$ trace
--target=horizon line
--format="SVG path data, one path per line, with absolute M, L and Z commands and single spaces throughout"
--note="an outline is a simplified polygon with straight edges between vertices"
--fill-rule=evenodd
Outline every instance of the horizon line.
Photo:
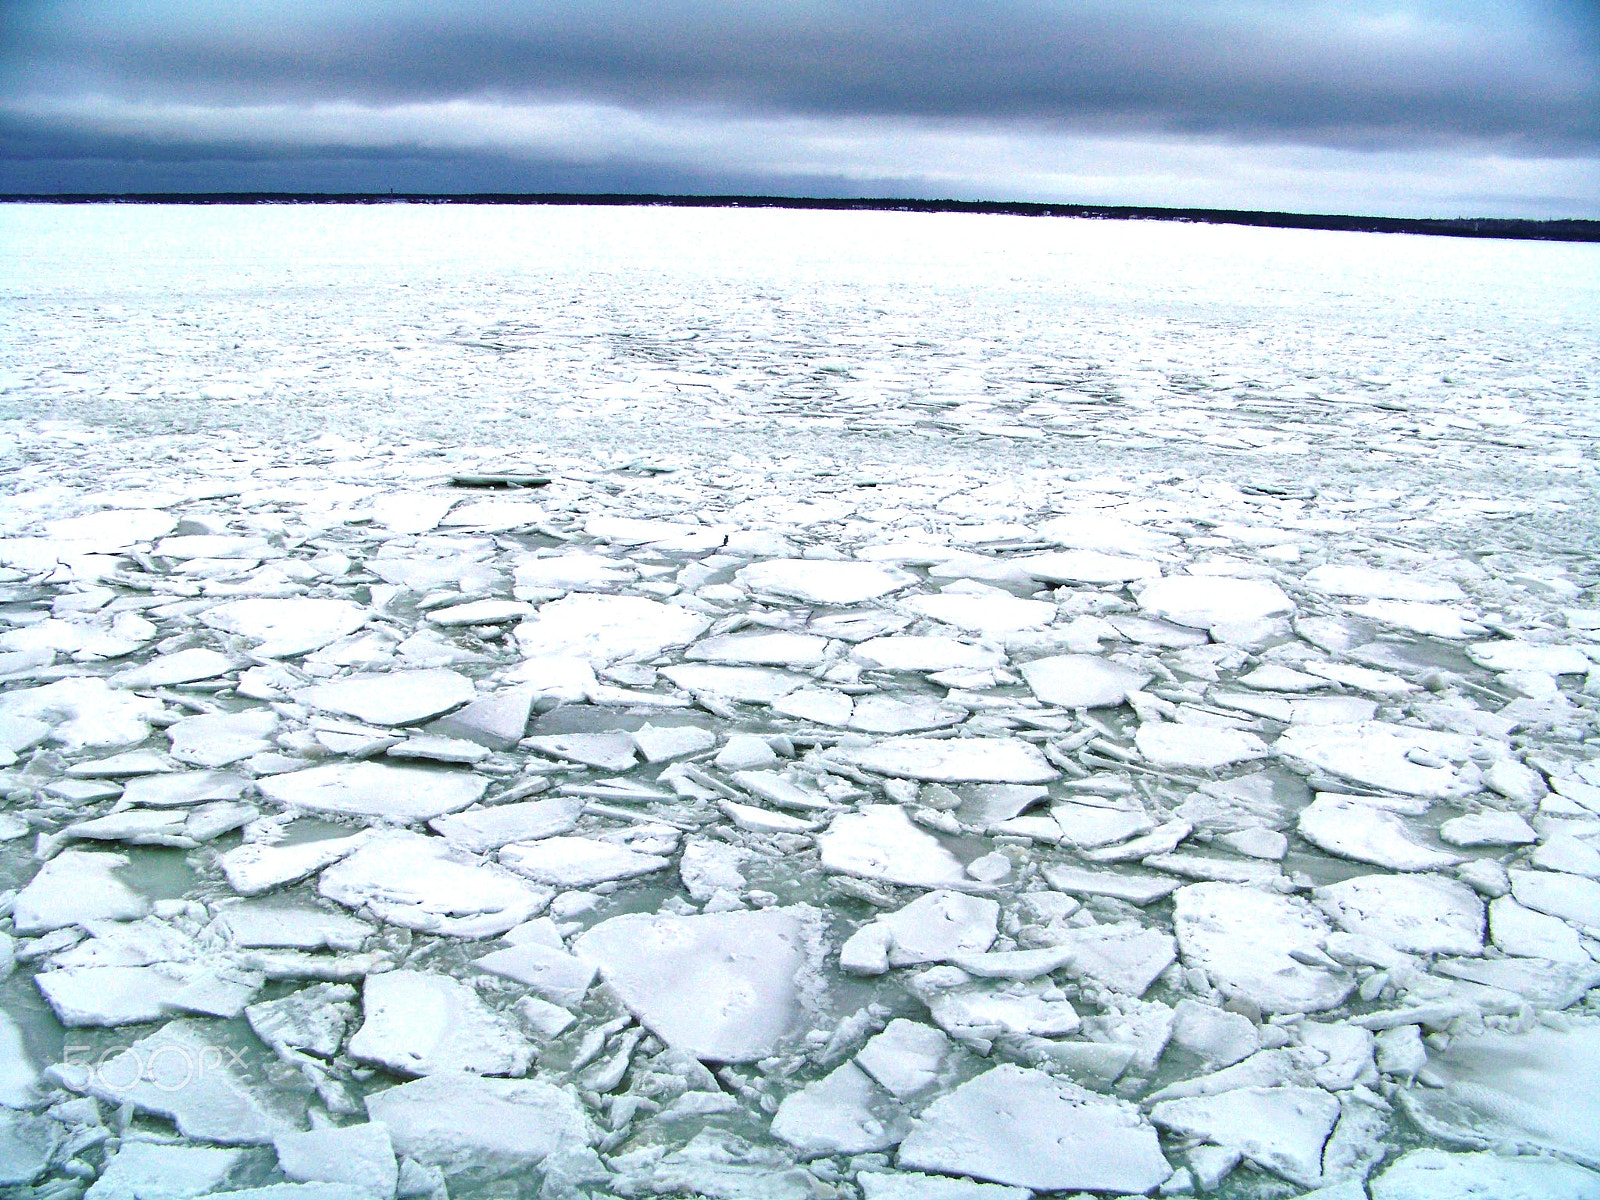
M 396 192 L 246 191 L 0 193 L 0 203 L 245 205 L 252 204 L 455 204 L 629 207 L 707 207 L 847 211 L 896 211 L 1124 220 L 1150 220 L 1263 227 L 1475 238 L 1580 242 L 1600 242 L 1600 220 L 1584 218 L 1396 217 L 1241 209 L 954 199 L 817 197 L 753 194 L 697 194 L 585 192 Z

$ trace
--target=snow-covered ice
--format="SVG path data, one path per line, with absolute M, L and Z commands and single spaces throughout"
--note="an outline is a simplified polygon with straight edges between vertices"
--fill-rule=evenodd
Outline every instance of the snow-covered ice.
M 1594 593 L 1594 256 L 1580 245 L 967 215 L 591 208 L 0 206 L 0 227 L 0 627 L 0 1185 L 89 1200 L 297 1200 L 684 1195 L 792 1200 L 1019 1200 L 1029 1192 L 1319 1194 L 1331 1200 L 1594 1194 L 1593 1031 L 1600 912 L 1599 601 Z

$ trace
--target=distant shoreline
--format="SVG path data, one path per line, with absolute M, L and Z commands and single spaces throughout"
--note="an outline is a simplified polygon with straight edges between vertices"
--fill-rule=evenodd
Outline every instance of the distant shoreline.
M 743 195 L 687 195 L 606 193 L 402 193 L 181 192 L 177 193 L 72 193 L 40 194 L 0 193 L 0 203 L 245 205 L 250 204 L 440 204 L 797 209 L 801 210 L 960 213 L 1125 220 L 1149 220 L 1278 228 L 1409 234 L 1431 236 L 1600 243 L 1600 220 L 1574 219 L 1533 220 L 1510 218 L 1410 218 L 1197 208 L 1050 203 L 872 198 L 831 198 Z

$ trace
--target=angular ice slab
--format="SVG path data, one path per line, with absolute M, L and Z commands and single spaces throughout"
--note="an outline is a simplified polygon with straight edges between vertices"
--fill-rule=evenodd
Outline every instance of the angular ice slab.
M 1435 875 L 1366 875 L 1315 889 L 1316 905 L 1347 932 L 1373 937 L 1396 949 L 1412 953 L 1477 955 L 1482 952 L 1485 926 L 1484 903 L 1473 890 L 1460 882 Z
M 167 731 L 172 743 L 172 757 L 178 761 L 209 768 L 221 767 L 273 748 L 272 734 L 278 729 L 278 717 L 269 709 L 253 709 L 235 713 L 210 714 L 186 718 L 175 723 Z
M 1466 598 L 1459 586 L 1449 579 L 1430 579 L 1363 565 L 1324 565 L 1307 572 L 1303 581 L 1308 587 L 1335 595 L 1360 597 L 1370 599 L 1421 602 L 1453 601 Z
M 111 682 L 117 686 L 130 689 L 161 687 L 209 679 L 225 674 L 234 667 L 233 660 L 214 650 L 195 648 L 156 657 L 146 664 L 121 671 L 111 677 Z
M 1353 989 L 1356 982 L 1342 973 L 1306 965 L 1291 957 L 1292 950 L 1317 955 L 1330 928 L 1319 912 L 1303 901 L 1244 884 L 1205 882 L 1182 887 L 1175 894 L 1174 924 L 1184 965 L 1201 968 L 1224 993 L 1251 1001 L 1264 1013 L 1318 1012 L 1339 1006 Z
M 1056 779 L 1059 773 L 1035 746 L 1019 738 L 896 738 L 837 753 L 855 766 L 884 775 L 946 783 L 964 782 L 1043 783 Z
M 768 632 L 714 637 L 705 639 L 691 646 L 683 657 L 691 660 L 728 664 L 805 667 L 821 665 L 829 639 L 814 635 L 783 632 Z
M 324 766 L 262 778 L 258 785 L 265 797 L 286 807 L 349 815 L 375 816 L 403 822 L 425 821 L 468 807 L 481 797 L 489 782 L 482 776 L 452 769 L 355 761 Z
M 1179 1136 L 1235 1149 L 1253 1162 L 1305 1188 L 1321 1183 L 1323 1148 L 1341 1112 L 1338 1099 L 1317 1087 L 1245 1087 L 1219 1093 L 1164 1101 L 1153 1106 L 1150 1118 L 1156 1125 Z
M 1052 623 L 1057 615 L 1056 605 L 1044 601 L 1020 599 L 1002 591 L 989 594 L 947 594 L 914 596 L 904 601 L 905 607 L 927 617 L 986 637 L 998 637 L 1021 630 L 1041 628 Z
M 441 1167 L 447 1175 L 470 1171 L 502 1175 L 534 1168 L 555 1150 L 594 1144 L 600 1135 L 576 1097 L 552 1084 L 537 1081 L 483 1078 L 472 1074 L 441 1073 L 364 1097 L 370 1119 L 387 1127 L 396 1153 L 423 1164 Z
M 471 680 L 448 668 L 355 675 L 301 690 L 295 699 L 314 708 L 344 714 L 374 725 L 411 725 L 452 710 L 474 699 L 475 691 Z
M 1071 654 L 1038 659 L 1021 665 L 1020 671 L 1035 696 L 1044 703 L 1070 708 L 1114 707 L 1125 702 L 1129 694 L 1143 687 L 1152 676 L 1147 672 L 1133 670 L 1096 655 Z
M 1001 1064 L 931 1103 L 900 1146 L 899 1166 L 962 1175 L 1044 1191 L 1094 1190 L 1122 1193 L 1146 1193 L 1165 1181 L 1172 1172 L 1161 1151 L 1156 1131 L 1131 1104 L 1103 1097 L 1039 1071 Z
M 745 566 L 734 575 L 738 583 L 753 592 L 769 594 L 817 604 L 840 605 L 857 604 L 905 588 L 916 582 L 916 577 L 907 572 L 874 563 L 800 559 L 777 559 Z
M 891 1095 L 855 1063 L 845 1062 L 828 1075 L 787 1096 L 779 1106 L 772 1120 L 771 1133 L 804 1155 L 857 1154 L 888 1149 L 897 1144 L 907 1131 L 908 1117 Z
M 537 914 L 549 902 L 551 890 L 538 887 L 497 865 L 487 864 L 439 839 L 399 830 L 376 834 L 350 857 L 324 871 L 319 882 L 320 894 L 350 908 L 368 907 L 380 920 L 425 932 L 472 938 L 497 936 Z
M 178 1018 L 88 1071 L 81 1089 L 114 1107 L 130 1104 L 134 1109 L 170 1119 L 184 1136 L 225 1145 L 265 1144 L 288 1126 L 286 1120 L 269 1112 L 256 1097 L 224 1045 L 215 1040 L 212 1022 Z
M 1600 1173 L 1550 1158 L 1530 1156 L 1508 1157 L 1491 1152 L 1455 1153 L 1425 1148 L 1407 1152 L 1370 1184 L 1372 1200 L 1515 1200 L 1600 1200 Z
M 577 939 L 573 952 L 597 965 L 604 979 L 639 1020 L 667 1044 L 700 1060 L 724 1063 L 753 1062 L 771 1055 L 788 1035 L 796 1031 L 802 1010 L 802 994 L 818 965 L 817 911 L 807 906 L 684 916 L 632 913 L 602 921 Z
M 866 667 L 890 671 L 913 672 L 933 672 L 957 669 L 989 669 L 1005 665 L 1005 654 L 1000 650 L 938 635 L 918 636 L 893 635 L 868 640 L 858 644 L 852 652 L 852 657 Z
M 932 835 L 912 823 L 901 808 L 895 805 L 869 805 L 859 812 L 840 814 L 817 840 L 823 868 L 828 871 L 916 887 L 970 889 L 980 886 L 967 878 L 962 862 Z
M 1293 613 L 1295 604 L 1277 585 L 1267 581 L 1216 576 L 1166 576 L 1139 592 L 1138 601 L 1142 610 L 1179 625 L 1218 631 L 1231 626 L 1249 626 L 1272 616 Z
M 403 1075 L 417 1076 L 460 1071 L 481 1075 L 522 1075 L 532 1059 L 532 1048 L 507 1018 L 488 1008 L 471 987 L 447 976 L 409 970 L 398 970 L 367 976 L 362 995 L 364 1022 L 350 1040 L 347 1050 L 352 1058 Z
M 158 699 L 131 695 L 114 689 L 99 677 L 70 677 L 42 686 L 11 691 L 0 697 L 0 717 L 41 721 L 51 726 L 47 739 L 73 752 L 88 747 L 109 747 L 139 743 L 150 735 L 150 719 L 160 714 L 164 707 Z
M 585 803 L 581 797 L 557 796 L 551 798 L 470 810 L 431 820 L 429 826 L 453 845 L 475 853 L 485 853 L 515 842 L 524 842 L 566 833 L 575 825 Z
M 1457 799 L 1481 790 L 1483 777 L 1470 756 L 1478 744 L 1475 738 L 1373 720 L 1349 725 L 1291 725 L 1273 745 L 1276 755 L 1369 787 L 1436 799 Z
M 1535 1026 L 1526 1033 L 1494 1031 L 1454 1038 L 1445 1051 L 1429 1053 L 1429 1070 L 1437 1087 L 1415 1086 L 1399 1095 L 1406 1111 L 1427 1134 L 1449 1143 L 1523 1153 L 1553 1153 L 1600 1171 L 1600 1092 L 1593 1084 L 1600 1075 L 1600 1025 L 1585 1023 L 1562 1029 Z
M 1301 836 L 1329 853 L 1399 871 L 1426 871 L 1452 866 L 1464 861 L 1462 856 L 1428 847 L 1415 839 L 1402 819 L 1393 813 L 1355 799 L 1323 793 L 1299 815 L 1298 829 Z
M 1161 576 L 1161 566 L 1151 561 L 1114 555 L 1092 550 L 1071 550 L 1028 556 L 1015 560 L 1016 565 L 1034 579 L 1057 584 L 1097 584 L 1118 583 Z
M 664 668 L 660 673 L 679 687 L 693 693 L 705 693 L 747 703 L 770 703 L 811 681 L 808 676 L 782 670 L 761 667 L 727 666 L 695 663 Z
M 653 873 L 671 865 L 669 859 L 582 837 L 552 836 L 537 841 L 507 845 L 500 849 L 498 859 L 504 866 L 539 883 L 565 888 L 576 888 Z
M 520 624 L 515 633 L 525 655 L 543 657 L 577 657 L 598 666 L 626 658 L 652 658 L 670 647 L 684 645 L 699 637 L 710 626 L 710 620 L 686 609 L 639 597 L 576 593 L 544 605 L 535 617 Z
M 117 877 L 115 872 L 129 864 L 125 855 L 67 850 L 47 862 L 15 898 L 13 913 L 15 932 L 25 935 L 35 935 L 93 920 L 130 920 L 145 916 L 151 903 Z
M 1157 766 L 1183 769 L 1212 770 L 1235 763 L 1264 758 L 1269 754 L 1268 746 L 1258 737 L 1245 731 L 1163 721 L 1152 721 L 1141 724 L 1135 738 L 1137 748 L 1146 760 Z
M 366 610 L 346 600 L 291 597 L 246 599 L 216 606 L 199 614 L 199 620 L 213 629 L 242 636 L 257 643 L 253 651 L 264 658 L 283 658 L 299 656 L 327 645 L 356 631 L 368 619 Z

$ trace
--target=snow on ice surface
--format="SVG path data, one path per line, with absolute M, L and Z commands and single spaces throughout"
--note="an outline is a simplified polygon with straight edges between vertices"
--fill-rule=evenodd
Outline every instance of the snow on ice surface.
M 988 1115 L 976 1082 L 1022 1072 L 1031 1113 L 1084 1106 L 1182 1170 L 1168 1190 L 1333 1186 L 1338 1200 L 1476 1178 L 1581 1195 L 1593 1151 L 1544 1123 L 1538 1097 L 1583 1095 L 1599 913 L 1593 577 L 1595 249 L 1184 226 L 898 214 L 433 208 L 5 208 L 0 223 L 0 453 L 0 891 L 17 888 L 0 968 L 42 1107 L 3 1115 L 4 1175 L 111 1196 L 169 1171 L 208 1192 L 288 1178 L 343 1198 L 370 1175 L 382 1194 L 544 1192 L 821 1197 L 850 1184 L 869 1200 L 1019 1195 L 1011 1169 L 1087 1187 L 1057 1128 Z M 513 1068 L 531 1044 L 526 1080 L 447 1072 L 398 1083 L 453 1001 Z M 959 1100 L 990 1124 L 948 1163 L 920 1158 Z M 1125 1154 L 1106 1188 L 1139 1191 L 1166 1175 Z M 113 1092 L 158 1056 L 124 1133 Z M 1151 1102 L 1205 1143 L 1162 1133 L 1120 1102 Z M 378 994 L 421 977 L 432 1000 L 385 1013 Z M 150 1017 L 155 1023 L 61 1029 L 46 996 L 70 1019 Z M 190 1157 L 253 1142 L 249 1171 Z M 582 950 L 603 933 L 627 997 Z M 121 841 L 115 856 L 70 849 L 73 837 Z M 1372 1167 L 1385 1144 L 1432 1148 Z M 226 1069 L 184 1082 L 182 1059 Z

